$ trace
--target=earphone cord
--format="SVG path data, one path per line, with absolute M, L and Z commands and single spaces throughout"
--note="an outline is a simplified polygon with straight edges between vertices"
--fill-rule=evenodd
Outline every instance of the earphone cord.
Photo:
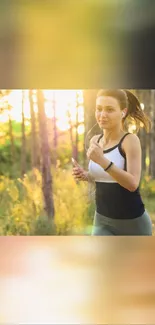
M 87 152 L 88 148 L 86 144 L 88 143 L 87 142 L 88 136 L 92 130 L 98 123 L 94 124 L 96 125 L 92 125 L 94 126 L 88 131 L 86 136 L 85 139 L 85 149 Z

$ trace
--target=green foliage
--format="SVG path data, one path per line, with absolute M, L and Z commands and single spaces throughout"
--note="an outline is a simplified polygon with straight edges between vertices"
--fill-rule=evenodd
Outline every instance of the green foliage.
M 141 189 L 141 193 L 143 196 L 148 198 L 155 197 L 155 179 L 153 179 L 149 176 L 144 176 L 141 182 L 140 189 Z
M 87 191 L 87 184 L 83 182 L 76 184 L 71 174 L 71 170 L 65 170 L 57 169 L 55 173 L 54 180 L 54 198 L 56 213 L 55 217 L 56 227 L 56 231 L 58 235 L 69 234 L 81 234 L 85 232 L 85 229 L 90 221 L 88 215 L 88 209 L 89 205 Z
M 56 151 L 52 149 L 51 156 L 51 161 L 53 164 L 56 157 L 57 159 L 58 161 L 59 159 L 59 165 L 61 168 L 65 168 L 67 164 L 71 163 L 70 162 L 70 159 L 71 155 L 72 155 L 70 146 L 66 143 L 67 144 L 60 144 L 62 145 L 58 147 Z
M 34 170 L 25 175 L 23 179 L 18 178 L 13 180 L 6 176 L 0 176 L 0 235 L 36 235 L 40 236 L 61 235 L 71 235 L 90 234 L 95 207 L 94 205 L 94 201 L 88 198 L 88 184 L 84 182 L 76 183 L 71 174 L 71 165 L 69 169 L 56 168 L 52 167 L 53 183 L 53 192 L 55 211 L 54 223 L 48 220 L 45 214 L 42 192 L 42 178 L 40 173 L 38 170 Z M 141 192 L 146 208 L 150 214 L 154 224 L 155 218 L 155 203 L 153 197 L 155 193 L 155 181 L 144 177 L 141 183 Z
M 25 175 L 24 179 L 12 180 L 6 177 L 1 176 L 0 189 L 0 203 L 1 201 L 0 210 L 0 224 L 4 235 L 31 235 L 34 228 L 34 224 L 36 220 L 41 214 L 43 209 L 41 185 L 41 177 L 38 171 L 34 169 L 33 174 Z M 33 177 L 35 177 L 35 181 L 31 181 Z
M 0 174 L 12 178 L 16 178 L 20 176 L 21 174 L 21 145 L 20 145 L 17 143 L 15 143 L 15 161 L 16 162 L 12 163 L 11 151 L 11 147 L 10 143 L 2 146 L 0 146 Z M 30 153 L 27 152 L 26 162 L 27 164 L 27 168 L 29 171 L 30 167 Z
M 47 216 L 40 216 L 33 222 L 33 226 L 31 231 L 31 235 L 35 236 L 39 235 L 37 236 L 41 236 L 54 235 L 56 234 L 55 229 L 55 227 L 52 220 L 50 222 L 47 218 Z
M 0 126 L 0 174 L 3 175 L 13 178 L 15 178 L 20 177 L 21 173 L 21 153 L 22 149 L 21 146 L 22 141 L 21 130 L 21 124 L 20 122 L 12 121 L 12 125 L 14 141 L 14 145 L 15 161 L 12 161 L 11 147 L 9 131 L 9 122 L 2 123 L 1 121 Z M 29 143 L 30 141 L 29 137 L 30 129 L 30 125 L 25 125 L 25 131 L 27 138 L 27 151 L 26 158 L 27 170 L 30 170 L 30 156 Z
M 88 232 L 87 227 L 91 224 L 92 216 L 89 217 L 88 212 L 89 204 L 87 192 L 87 184 L 82 182 L 78 184 L 76 184 L 71 174 L 71 170 L 68 171 L 57 168 L 56 170 L 52 169 L 53 179 L 53 190 L 55 210 L 55 227 L 52 221 L 49 221 L 45 215 L 42 191 L 42 178 L 40 173 L 37 169 L 30 172 L 21 179 L 20 178 L 13 180 L 6 176 L 0 176 L 0 235 L 63 235 L 84 234 Z

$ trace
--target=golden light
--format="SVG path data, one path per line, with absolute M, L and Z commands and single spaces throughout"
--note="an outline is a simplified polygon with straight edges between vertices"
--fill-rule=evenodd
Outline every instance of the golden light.
M 11 115 L 12 119 L 18 121 L 16 122 L 21 122 L 22 120 L 22 113 L 21 115 L 22 109 L 22 90 L 12 90 L 10 94 L 8 96 L 8 102 L 10 106 L 11 104 Z M 24 112 L 25 118 L 30 118 L 30 107 L 28 94 L 28 90 L 24 90 Z
M 72 123 L 75 124 L 76 120 L 77 102 L 78 99 L 78 121 L 83 123 L 84 119 L 83 99 L 83 95 L 81 90 L 43 90 L 44 96 L 46 101 L 45 104 L 45 110 L 47 117 L 52 118 L 54 113 L 53 111 L 54 107 L 53 106 L 55 102 L 55 113 L 57 122 L 56 123 L 58 128 L 63 131 L 67 131 L 70 128 L 68 116 L 67 112 L 69 112 Z M 81 126 L 79 129 L 78 127 L 79 133 L 79 134 L 83 134 L 82 133 L 83 128 Z M 55 101 L 52 104 L 51 101 Z
M 58 118 L 60 119 L 56 122 L 57 127 L 62 131 L 67 131 L 65 130 L 69 129 L 70 126 L 69 125 L 68 121 L 63 118 L 62 119 Z
M 77 103 L 78 101 L 78 122 L 80 123 L 84 122 L 83 96 L 82 90 L 49 90 L 44 89 L 43 92 L 45 100 L 45 112 L 48 118 L 52 118 L 54 115 L 54 104 L 55 108 L 56 123 L 58 128 L 63 131 L 67 131 L 70 127 L 67 113 L 69 110 L 71 121 L 74 125 L 76 123 Z M 1 100 L 1 106 L 5 107 L 4 106 L 4 102 L 8 103 L 11 107 L 10 115 L 12 119 L 18 122 L 22 122 L 22 100 L 23 100 L 24 110 L 24 114 L 26 119 L 30 119 L 30 111 L 29 94 L 29 90 L 12 90 L 7 96 L 3 97 L 3 100 Z M 0 115 L 0 121 L 4 122 L 8 121 L 8 111 L 5 110 Z M 33 90 L 34 111 L 37 112 L 38 108 L 37 107 L 36 90 Z M 84 128 L 81 124 L 78 128 L 79 135 L 83 133 Z M 24 95 L 24 101 L 22 98 Z
M 21 115 L 22 99 L 22 91 L 20 90 L 12 90 L 8 96 L 8 104 L 12 107 L 10 112 L 11 118 L 17 121 L 17 122 L 21 122 Z
M 85 130 L 84 125 L 80 125 L 79 127 L 78 125 L 78 133 L 79 135 L 83 134 Z
M 54 99 L 53 98 L 54 91 L 52 90 L 43 90 L 44 95 L 45 99 L 50 100 Z
M 129 132 L 132 133 L 136 130 L 136 125 L 134 124 L 130 125 L 129 126 Z
M 141 105 L 142 110 L 144 110 L 145 106 L 144 103 L 139 104 Z
M 149 168 L 150 162 L 150 160 L 148 156 L 147 156 L 145 160 L 147 168 L 148 166 Z

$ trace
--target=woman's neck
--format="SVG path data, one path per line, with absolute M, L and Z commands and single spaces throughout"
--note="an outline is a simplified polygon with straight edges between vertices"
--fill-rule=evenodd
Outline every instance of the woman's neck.
M 104 139 L 104 143 L 106 144 L 119 140 L 119 139 L 124 133 L 124 131 L 123 130 L 119 128 L 118 129 L 114 128 L 116 129 L 108 129 L 110 130 L 104 129 L 103 131 Z

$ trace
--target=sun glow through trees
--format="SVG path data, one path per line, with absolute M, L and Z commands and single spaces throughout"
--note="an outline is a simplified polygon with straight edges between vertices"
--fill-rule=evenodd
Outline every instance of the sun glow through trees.
M 43 90 L 45 102 L 45 110 L 47 118 L 52 118 L 54 115 L 54 106 L 55 108 L 55 114 L 57 127 L 62 131 L 66 131 L 70 128 L 68 116 L 68 111 L 70 116 L 73 126 L 76 122 L 77 102 L 78 104 L 78 121 L 80 124 L 78 128 L 78 133 L 81 134 L 84 132 L 84 126 L 83 124 L 84 120 L 83 97 L 82 90 Z M 8 114 L 7 105 L 10 104 L 11 108 L 10 114 L 12 119 L 18 122 L 22 122 L 22 90 L 11 90 L 10 94 L 1 98 L 0 105 L 4 110 L 0 115 L 0 122 L 4 122 L 8 121 Z M 27 124 L 30 119 L 30 110 L 29 97 L 28 90 L 23 90 L 24 99 L 23 103 L 24 107 L 24 115 L 27 120 Z M 33 90 L 34 111 L 37 112 L 36 90 Z

